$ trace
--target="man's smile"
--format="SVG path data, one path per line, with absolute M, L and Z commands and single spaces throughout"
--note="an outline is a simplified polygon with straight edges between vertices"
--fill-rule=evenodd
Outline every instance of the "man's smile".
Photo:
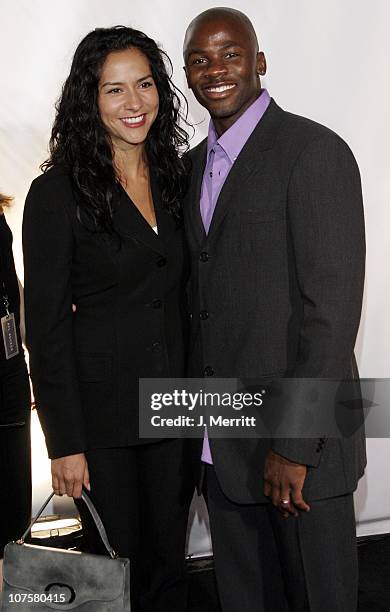
M 229 92 L 237 87 L 237 83 L 220 83 L 222 84 L 209 85 L 203 88 L 203 91 L 207 97 L 215 99 L 223 98 L 230 94 L 227 92 Z

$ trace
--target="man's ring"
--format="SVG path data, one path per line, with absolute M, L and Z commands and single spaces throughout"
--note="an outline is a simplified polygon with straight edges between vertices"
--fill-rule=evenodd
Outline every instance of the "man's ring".
M 281 499 L 280 502 L 282 505 L 288 505 L 290 503 L 289 500 Z

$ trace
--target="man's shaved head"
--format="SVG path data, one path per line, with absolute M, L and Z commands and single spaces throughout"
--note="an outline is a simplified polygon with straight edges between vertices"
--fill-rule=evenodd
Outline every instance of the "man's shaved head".
M 246 31 L 247 36 L 251 39 L 256 51 L 260 50 L 256 33 L 252 23 L 246 15 L 240 11 L 236 9 L 225 7 L 216 7 L 208 9 L 201 13 L 191 21 L 186 31 L 184 40 L 183 49 L 184 58 L 186 57 L 186 53 L 189 41 L 194 31 L 199 27 L 211 22 L 223 22 L 233 24 Z
M 197 101 L 209 111 L 219 135 L 227 130 L 261 94 L 261 86 L 260 77 L 266 73 L 266 62 L 264 53 L 260 51 L 256 34 L 252 24 L 248 17 L 236 9 L 220 7 L 206 10 L 193 19 L 186 31 L 183 50 L 187 82 Z

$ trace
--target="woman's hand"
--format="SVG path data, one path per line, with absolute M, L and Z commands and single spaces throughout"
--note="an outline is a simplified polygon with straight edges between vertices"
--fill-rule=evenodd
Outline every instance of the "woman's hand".
M 52 486 L 55 493 L 62 495 L 66 494 L 71 497 L 76 498 L 80 498 L 82 493 L 82 488 L 83 484 L 90 491 L 89 475 L 87 462 L 84 453 L 71 455 L 52 460 L 51 464 L 52 482 Z

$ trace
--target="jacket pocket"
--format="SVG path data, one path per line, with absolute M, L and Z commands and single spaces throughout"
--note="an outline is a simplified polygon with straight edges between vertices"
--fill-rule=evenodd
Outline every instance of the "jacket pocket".
M 83 382 L 102 382 L 110 380 L 112 375 L 112 357 L 110 354 L 100 353 L 95 353 L 79 352 L 76 359 L 77 365 L 77 371 L 78 379 Z

